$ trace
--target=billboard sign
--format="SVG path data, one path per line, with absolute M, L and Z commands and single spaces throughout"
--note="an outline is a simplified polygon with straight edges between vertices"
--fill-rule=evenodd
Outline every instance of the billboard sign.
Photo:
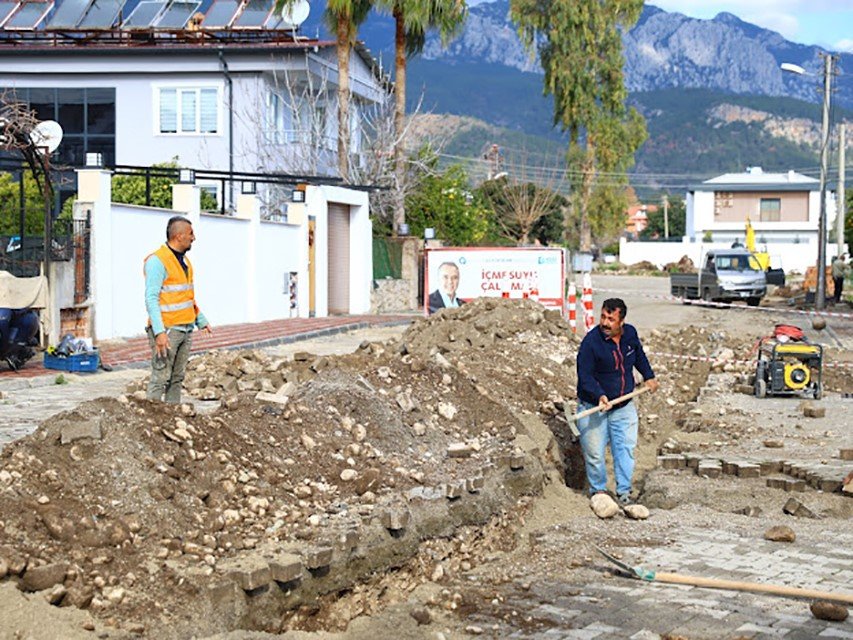
M 526 298 L 536 300 L 546 307 L 564 312 L 564 297 L 565 263 L 563 248 L 449 248 L 427 249 L 425 253 L 424 294 L 424 307 L 426 316 L 441 308 L 458 306 L 478 297 L 492 297 L 516 299 Z

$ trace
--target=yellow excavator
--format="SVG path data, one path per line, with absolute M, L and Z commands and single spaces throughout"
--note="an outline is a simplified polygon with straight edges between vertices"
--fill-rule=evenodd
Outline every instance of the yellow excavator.
M 751 224 L 749 217 L 747 216 L 745 228 L 745 244 L 746 248 L 755 258 L 766 275 L 768 284 L 784 286 L 785 282 L 785 276 L 784 271 L 780 268 L 772 269 L 770 263 L 770 255 L 766 252 L 758 252 L 756 247 L 755 232 Z

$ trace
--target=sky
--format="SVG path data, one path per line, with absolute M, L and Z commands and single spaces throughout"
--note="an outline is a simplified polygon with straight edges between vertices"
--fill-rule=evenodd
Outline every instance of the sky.
M 853 52 L 853 0 L 653 0 L 647 3 L 671 12 L 678 12 L 694 18 L 711 18 L 721 12 L 730 12 L 745 21 L 777 32 L 789 40 L 801 44 L 821 46 L 835 52 Z

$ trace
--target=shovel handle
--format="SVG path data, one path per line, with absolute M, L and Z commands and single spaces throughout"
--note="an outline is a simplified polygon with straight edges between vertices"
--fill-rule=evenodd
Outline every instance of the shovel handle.
M 624 401 L 629 400 L 648 391 L 648 387 L 644 386 L 640 386 L 633 391 L 629 393 L 611 400 L 610 401 L 611 404 L 617 404 Z M 596 413 L 602 410 L 602 407 L 599 405 L 581 412 L 573 416 L 569 417 L 569 421 L 576 421 L 582 418 Z
M 769 584 L 746 582 L 690 576 L 668 573 L 656 572 L 654 576 L 654 581 L 675 584 L 689 585 L 701 587 L 756 592 L 784 596 L 827 600 L 849 604 L 853 604 L 853 594 L 836 593 Z

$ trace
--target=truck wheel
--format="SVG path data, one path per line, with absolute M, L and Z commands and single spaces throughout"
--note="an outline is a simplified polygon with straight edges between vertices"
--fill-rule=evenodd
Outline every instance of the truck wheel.
M 758 398 L 766 398 L 767 388 L 766 381 L 762 379 L 757 379 L 755 383 L 755 396 Z
M 759 306 L 761 298 L 759 297 L 748 297 L 747 302 L 748 306 L 755 307 Z
M 707 289 L 703 289 L 701 295 L 701 299 L 706 302 L 711 302 L 712 300 L 710 289 L 705 288 Z
M 820 383 L 816 383 L 813 390 L 813 395 L 814 399 L 818 400 L 822 398 L 822 386 Z

